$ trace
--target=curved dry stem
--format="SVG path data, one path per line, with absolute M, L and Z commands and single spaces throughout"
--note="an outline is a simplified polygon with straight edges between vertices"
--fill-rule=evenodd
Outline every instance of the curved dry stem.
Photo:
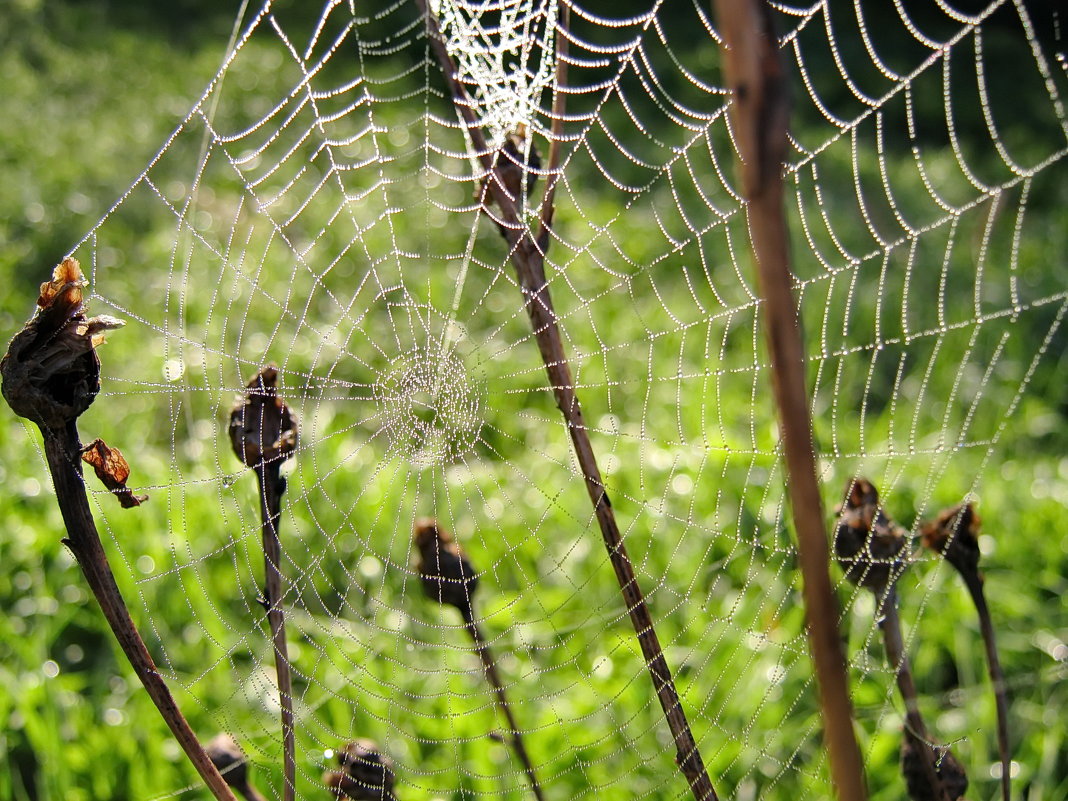
M 210 759 L 178 707 L 160 674 L 134 624 L 116 583 L 101 542 L 89 506 L 82 475 L 80 455 L 81 450 L 76 423 L 72 421 L 60 430 L 42 426 L 45 454 L 68 535 L 65 542 L 74 555 L 118 642 L 132 667 L 176 739 L 214 796 L 221 801 L 236 801 L 231 790 Z
M 993 623 L 985 597 L 983 577 L 977 571 L 968 573 L 961 571 L 962 577 L 968 589 L 976 608 L 987 657 L 988 669 L 994 690 L 997 716 L 997 732 L 1002 772 L 1001 778 L 1002 796 L 1005 801 L 1009 801 L 1011 794 L 1011 755 L 1008 732 L 1008 702 L 1006 685 L 998 654 Z
M 472 607 L 468 606 L 459 608 L 467 630 L 471 636 L 483 665 L 487 678 L 494 689 L 498 704 L 507 721 L 512 745 L 527 775 L 534 796 L 540 801 L 546 800 L 524 743 L 521 731 L 507 699 L 505 688 L 498 672 L 489 644 L 477 623 Z

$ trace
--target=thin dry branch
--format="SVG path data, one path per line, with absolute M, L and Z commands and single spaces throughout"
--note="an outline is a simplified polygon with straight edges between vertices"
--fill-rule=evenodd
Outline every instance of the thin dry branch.
M 281 513 L 281 499 L 286 487 L 286 481 L 281 475 L 281 463 L 292 456 L 296 447 L 297 431 L 296 421 L 288 407 L 276 396 L 277 370 L 274 366 L 267 366 L 258 371 L 248 383 L 246 397 L 238 402 L 232 411 L 229 429 L 235 456 L 255 471 L 258 481 L 262 524 L 261 531 L 265 563 L 265 583 L 263 603 L 271 630 L 279 695 L 283 743 L 283 801 L 295 801 L 295 744 L 291 670 L 286 639 L 284 610 L 282 600 L 281 550 L 278 529 Z
M 788 252 L 788 234 L 784 210 L 782 172 L 786 150 L 789 109 L 786 83 L 767 0 L 715 0 L 716 17 L 724 39 L 724 71 L 733 94 L 730 118 L 739 153 L 750 235 L 762 288 L 764 326 L 771 358 L 774 390 L 780 418 L 793 520 L 797 534 L 809 642 L 815 667 L 832 774 L 839 797 L 853 801 L 866 798 L 862 761 L 855 735 L 844 660 L 837 625 L 840 614 L 829 575 L 829 555 L 816 470 L 802 348 Z
M 565 418 L 579 464 L 603 539 L 657 694 L 676 745 L 676 760 L 697 801 L 716 801 L 716 794 L 698 749 L 658 638 L 652 618 L 618 527 L 610 501 L 602 480 L 577 395 L 545 276 L 543 243 L 536 242 L 528 228 L 521 221 L 514 201 L 503 188 L 503 181 L 499 176 L 486 182 L 503 220 L 501 230 L 510 248 L 510 256 L 557 405 Z M 430 46 L 439 62 L 455 107 L 463 119 L 474 150 L 488 175 L 498 170 L 470 101 L 458 79 L 456 67 L 445 45 L 436 17 L 428 8 L 425 0 L 415 0 L 427 22 Z M 556 119 L 562 120 L 564 111 L 562 92 L 558 92 Z
M 3 379 L 3 395 L 15 412 L 37 424 L 43 436 L 45 455 L 68 536 L 64 542 L 74 555 L 118 643 L 172 733 L 217 800 L 236 801 L 232 792 L 210 759 L 178 707 L 133 622 L 112 573 L 90 509 L 84 482 L 77 419 L 93 403 L 100 388 L 100 363 L 95 349 L 103 340 L 103 331 L 119 327 L 123 323 L 106 317 L 85 318 L 81 294 L 85 282 L 76 259 L 67 259 L 54 270 L 52 281 L 42 284 L 37 313 L 12 340 L 0 366 Z

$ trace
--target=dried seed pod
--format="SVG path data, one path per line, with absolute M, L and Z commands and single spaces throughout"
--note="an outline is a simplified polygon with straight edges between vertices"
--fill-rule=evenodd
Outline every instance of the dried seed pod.
M 324 782 L 338 799 L 348 798 L 357 801 L 373 801 L 394 798 L 393 792 L 395 777 L 393 762 L 378 746 L 374 741 L 367 739 L 360 739 L 349 743 L 337 752 L 337 759 L 341 770 L 324 773 Z
M 930 786 L 919 750 L 922 745 L 906 734 L 902 741 L 900 756 L 901 769 L 905 780 L 909 796 L 912 801 L 941 801 L 939 789 Z M 957 801 L 962 798 L 967 790 L 969 782 L 963 766 L 947 746 L 935 746 L 932 748 L 937 778 L 949 801 Z
M 297 426 L 295 418 L 286 405 L 277 395 L 278 369 L 270 365 L 260 369 L 247 384 L 245 397 L 237 402 L 231 413 L 229 432 L 234 453 L 242 463 L 251 468 L 261 468 L 267 464 L 283 461 L 291 456 L 297 445 Z
M 978 537 L 981 526 L 981 520 L 975 511 L 971 503 L 955 506 L 941 511 L 934 521 L 921 524 L 921 534 L 924 545 L 941 554 L 961 573 L 977 573 L 980 556 Z
M 54 269 L 52 281 L 42 283 L 36 314 L 12 340 L 0 366 L 3 396 L 16 413 L 45 428 L 58 429 L 75 420 L 90 407 L 100 389 L 100 363 L 95 350 L 104 340 L 104 332 L 123 326 L 122 321 L 106 316 L 87 318 L 84 313 L 83 288 L 86 284 L 77 260 L 68 258 Z
M 263 801 L 263 797 L 250 785 L 248 765 L 246 757 L 238 744 L 232 736 L 226 733 L 221 733 L 208 743 L 205 750 L 211 761 L 219 771 L 228 785 L 249 801 Z
M 906 565 L 905 552 L 906 538 L 904 529 L 887 516 L 880 507 L 878 492 L 871 482 L 863 478 L 854 478 L 847 486 L 845 501 L 838 508 L 839 515 L 835 529 L 834 548 L 837 561 L 850 582 L 870 589 L 882 595 L 904 570 Z
M 436 520 L 428 517 L 415 522 L 414 542 L 420 556 L 417 566 L 426 595 L 440 603 L 455 606 L 463 613 L 470 614 L 472 597 L 478 585 L 478 577 L 475 570 L 451 535 L 439 526 Z
M 140 505 L 148 500 L 148 495 L 135 495 L 126 485 L 130 472 L 129 465 L 119 449 L 110 447 L 101 439 L 97 438 L 82 450 L 81 455 L 82 460 L 94 468 L 96 475 L 109 491 L 113 493 L 123 508 L 132 508 Z

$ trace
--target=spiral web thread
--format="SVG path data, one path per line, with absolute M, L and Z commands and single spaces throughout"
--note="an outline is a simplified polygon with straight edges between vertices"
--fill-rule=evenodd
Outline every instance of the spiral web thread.
M 425 598 L 413 567 L 412 524 L 430 514 L 455 535 L 481 573 L 477 607 L 548 797 L 682 798 L 688 793 L 618 594 L 524 311 L 504 241 L 479 207 L 478 174 L 413 3 L 367 7 L 330 1 L 315 15 L 268 3 L 247 16 L 216 77 L 143 173 L 73 251 L 90 274 L 93 311 L 126 319 L 103 352 L 104 391 L 81 428 L 124 449 L 151 502 L 131 515 L 97 488 L 96 510 L 119 570 L 138 582 L 132 612 L 160 652 L 159 665 L 197 727 L 231 731 L 250 755 L 268 797 L 278 796 L 281 758 L 270 640 L 257 599 L 263 581 L 255 482 L 233 458 L 225 429 L 230 407 L 254 371 L 270 361 L 278 364 L 280 391 L 302 426 L 280 523 L 297 722 L 298 797 L 324 797 L 319 776 L 336 748 L 356 736 L 372 736 L 397 760 L 399 798 L 520 797 L 527 791 L 521 767 L 498 737 L 503 721 L 457 614 Z M 614 19 L 571 4 L 569 72 L 555 223 L 546 265 L 560 326 L 609 491 L 713 781 L 728 798 L 826 797 L 829 792 L 803 631 L 760 315 L 718 68 L 718 36 L 705 4 L 621 8 Z M 1050 294 L 1028 208 L 1052 202 L 1068 148 L 1064 67 L 1024 3 L 1004 1 L 965 11 L 940 2 L 919 11 L 840 2 L 774 7 L 796 92 L 788 197 L 825 500 L 832 506 L 848 476 L 863 472 L 877 482 L 889 507 L 906 490 L 918 515 L 978 493 L 1007 446 L 1001 438 L 1058 334 L 1068 303 L 1068 287 Z M 544 159 L 549 143 L 559 8 L 547 0 L 477 4 L 443 0 L 434 7 L 464 83 L 495 145 L 522 126 Z M 842 587 L 854 686 L 880 689 L 855 696 L 868 759 L 899 735 L 901 712 L 865 598 Z M 929 587 L 909 578 L 911 624 L 927 615 Z M 153 613 L 176 594 L 188 598 L 187 619 Z M 939 732 L 966 750 L 975 730 L 962 725 Z M 545 176 L 524 210 L 536 215 Z

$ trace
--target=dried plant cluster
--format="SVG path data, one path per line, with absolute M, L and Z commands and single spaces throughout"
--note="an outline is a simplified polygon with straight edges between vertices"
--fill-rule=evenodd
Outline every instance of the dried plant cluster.
M 718 1 L 727 49 L 727 69 L 735 95 L 734 116 L 753 241 L 768 306 L 769 333 L 804 583 L 807 619 L 835 783 L 840 796 L 860 800 L 866 795 L 835 624 L 838 614 L 829 577 L 830 556 L 812 456 L 812 437 L 785 243 L 780 184 L 786 121 L 783 77 L 764 3 Z M 248 761 L 238 742 L 224 733 L 203 748 L 178 709 L 135 628 L 111 575 L 86 499 L 81 463 L 87 463 L 124 508 L 136 508 L 148 498 L 129 489 L 130 466 L 120 451 L 98 439 L 82 447 L 75 424 L 100 393 L 100 364 L 96 349 L 121 321 L 105 316 L 87 317 L 83 306 L 84 279 L 76 260 L 66 259 L 42 286 L 36 314 L 13 339 L 2 364 L 3 394 L 14 411 L 39 425 L 72 550 L 133 668 L 215 798 L 263 801 L 250 779 Z M 554 91 L 551 142 L 546 166 L 529 132 L 521 127 L 492 149 L 461 83 L 433 13 L 423 0 L 416 0 L 429 28 L 430 44 L 484 174 L 478 190 L 480 206 L 504 239 L 556 403 L 564 418 L 604 544 L 676 749 L 676 761 L 696 801 L 717 801 L 604 485 L 572 375 L 545 274 L 558 176 L 566 91 Z M 917 801 L 958 801 L 968 789 L 967 772 L 947 745 L 935 742 L 922 716 L 898 614 L 899 579 L 912 564 L 908 532 L 891 518 L 870 480 L 852 479 L 834 525 L 833 553 L 849 582 L 874 594 L 879 628 L 906 710 L 900 762 L 908 795 Z M 298 454 L 298 421 L 280 394 L 278 368 L 267 364 L 253 375 L 231 411 L 227 430 L 235 457 L 257 477 L 264 565 L 263 607 L 273 646 L 281 722 L 284 801 L 295 800 L 297 779 L 292 679 L 286 636 L 284 550 L 279 528 L 286 483 L 281 466 Z M 537 801 L 545 797 L 473 601 L 484 579 L 454 537 L 432 518 L 418 519 L 412 536 L 421 585 L 428 600 L 457 609 L 508 727 L 508 739 Z M 957 569 L 976 602 L 997 700 L 1004 797 L 1009 798 L 1007 702 L 979 568 L 979 519 L 971 505 L 962 505 L 918 526 L 925 544 Z M 323 798 L 395 800 L 396 766 L 372 740 L 357 739 L 337 750 L 337 768 L 322 774 Z M 557 39 L 557 89 L 566 86 L 568 7 L 563 7 Z M 545 175 L 545 188 L 535 226 L 528 225 L 521 212 Z
M 908 551 L 909 533 L 888 515 L 872 482 L 859 476 L 848 483 L 843 503 L 839 507 L 834 533 L 834 554 L 848 581 L 875 594 L 876 618 L 883 635 L 887 659 L 894 673 L 906 710 L 900 757 L 901 769 L 909 796 L 915 801 L 956 801 L 963 798 L 969 785 L 965 768 L 948 746 L 934 741 L 920 711 L 918 693 L 903 639 L 898 608 L 898 581 L 913 561 Z M 963 576 L 978 609 L 998 711 L 998 735 L 1002 772 L 1002 795 L 1008 801 L 1010 760 L 1007 726 L 1007 703 L 989 615 L 982 592 L 982 578 L 978 568 L 980 554 L 978 544 L 979 519 L 970 503 L 942 511 L 935 520 L 918 524 L 925 545 L 945 558 Z

